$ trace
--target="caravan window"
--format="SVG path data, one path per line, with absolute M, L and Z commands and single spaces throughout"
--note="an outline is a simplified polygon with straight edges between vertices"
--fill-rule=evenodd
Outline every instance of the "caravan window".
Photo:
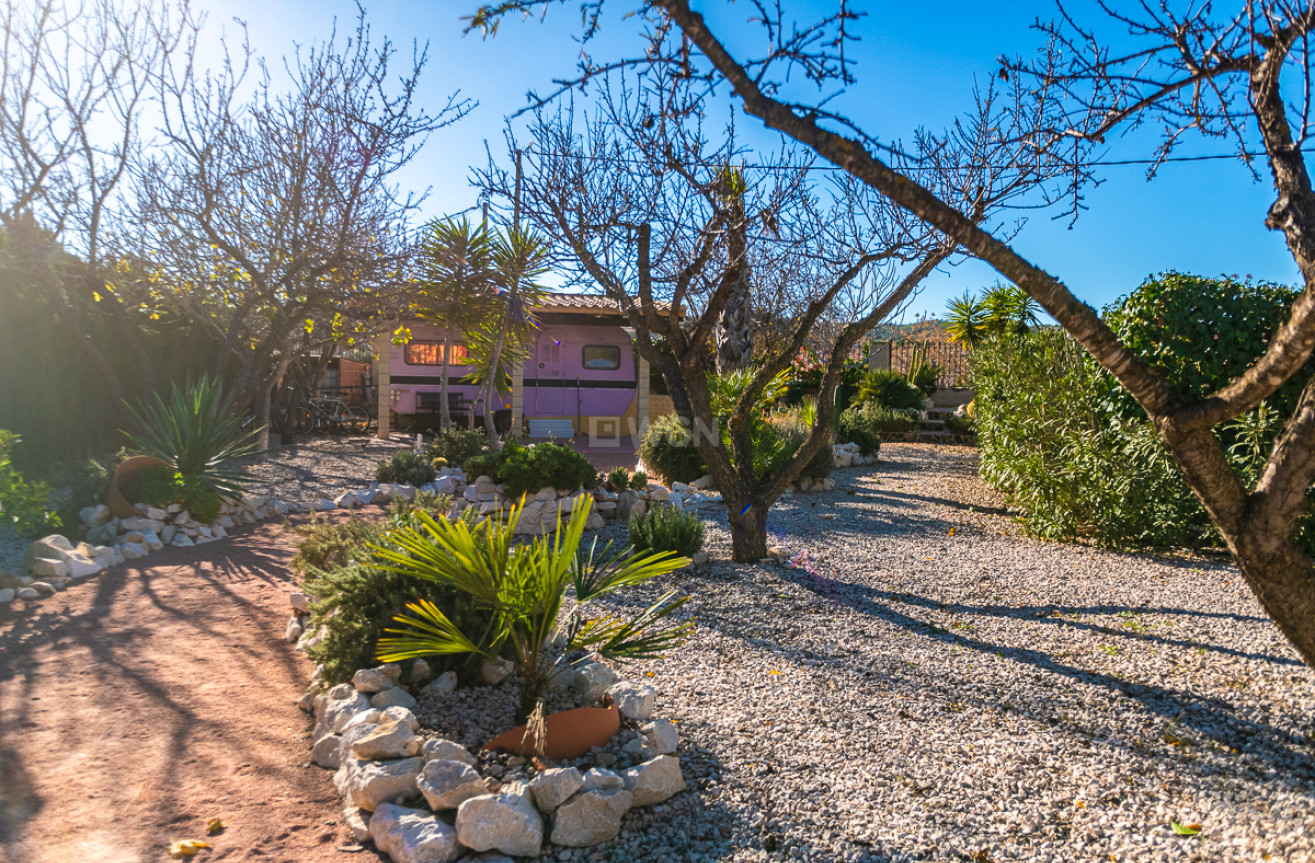
M 608 345 L 587 345 L 583 347 L 582 364 L 585 369 L 592 370 L 615 370 L 620 368 L 620 346 Z
M 405 362 L 409 365 L 442 365 L 443 343 L 436 341 L 412 341 L 406 345 L 405 354 Z M 466 346 L 455 344 L 450 347 L 449 365 L 461 365 L 465 363 L 467 358 Z

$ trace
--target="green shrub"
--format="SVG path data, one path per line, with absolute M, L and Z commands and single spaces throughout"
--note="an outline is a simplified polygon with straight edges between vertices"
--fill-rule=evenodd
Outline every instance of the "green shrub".
M 980 343 L 974 352 L 975 419 L 983 478 L 1007 494 L 1021 510 L 1025 526 L 1032 535 L 1053 539 L 1090 538 L 1106 546 L 1195 546 L 1207 541 L 1211 532 L 1203 511 L 1150 426 L 1142 419 L 1120 417 L 1116 384 L 1069 337 L 1056 330 L 1043 330 L 1020 336 L 1003 336 Z
M 394 453 L 391 458 L 380 462 L 376 470 L 376 481 L 383 483 L 409 484 L 417 487 L 433 481 L 436 475 L 435 469 L 430 459 L 423 455 L 405 450 Z
M 630 475 L 628 470 L 623 467 L 617 467 L 608 473 L 605 480 L 605 487 L 610 491 L 615 492 L 619 492 L 628 488 L 630 483 Z
M 672 552 L 687 557 L 701 550 L 704 539 L 704 526 L 696 515 L 679 511 L 667 506 L 658 506 L 643 515 L 630 517 L 628 528 L 630 545 L 637 551 Z
M 445 459 L 447 466 L 460 467 L 472 458 L 492 450 L 489 440 L 482 431 L 453 429 L 437 431 L 433 442 L 426 447 L 425 454 L 432 464 L 435 459 Z
M 922 410 L 925 405 L 926 398 L 922 392 L 899 373 L 888 369 L 876 369 L 867 371 L 858 389 L 857 400 L 862 403 L 869 403 L 895 410 Z
M 1032 534 L 1053 538 L 1089 537 L 1106 546 L 1217 546 L 1219 537 L 1142 411 L 1120 386 L 1070 339 L 1052 330 L 985 343 L 974 353 L 975 419 L 983 476 L 1012 497 Z M 1118 337 L 1163 371 L 1171 386 L 1190 400 L 1211 393 L 1252 364 L 1284 318 L 1296 294 L 1287 288 L 1168 273 L 1149 280 L 1105 313 Z M 1216 429 L 1228 459 L 1244 483 L 1252 484 L 1312 371 L 1309 364 L 1259 408 Z M 1306 515 L 1300 533 L 1302 546 L 1315 537 Z
M 755 443 L 771 453 L 771 458 L 764 458 L 760 465 L 755 458 L 755 475 L 760 479 L 764 479 L 780 471 L 785 464 L 806 441 L 813 425 L 795 412 L 775 417 L 767 424 L 769 430 Z M 830 475 L 833 468 L 832 448 L 829 440 L 805 466 L 799 477 L 819 479 Z
M 196 521 L 205 524 L 213 523 L 219 517 L 223 502 L 219 494 L 196 477 L 186 477 L 169 466 L 161 465 L 151 465 L 141 470 L 130 487 L 123 491 L 126 499 L 134 503 L 142 503 L 161 508 L 177 503 L 187 510 Z
M 956 415 L 948 417 L 945 421 L 945 425 L 946 429 L 949 433 L 963 436 L 974 435 L 976 430 L 974 418 Z
M 871 405 L 861 405 L 844 410 L 840 415 L 838 435 L 842 442 L 858 444 L 861 455 L 868 456 L 878 455 L 881 443 L 881 424 L 878 419 L 878 415 L 887 410 Z
M 376 666 L 375 651 L 379 639 L 410 600 L 423 599 L 436 603 L 447 614 L 475 626 L 487 618 L 475 610 L 474 605 L 452 589 L 426 583 L 380 569 L 373 562 L 371 544 L 384 543 L 387 524 L 365 522 L 354 517 L 336 524 L 318 522 L 296 529 L 303 538 L 291 565 L 294 572 L 304 579 L 303 589 L 312 597 L 310 631 L 323 626 L 324 641 L 307 651 L 309 658 L 323 666 L 325 686 L 348 681 L 358 668 Z M 457 668 L 457 663 L 433 661 L 429 664 L 438 672 Z M 393 517 L 405 520 L 413 510 L 394 512 Z
M 18 470 L 13 467 L 11 459 L 12 447 L 19 441 L 19 435 L 0 429 L 0 524 L 6 524 L 12 527 L 20 534 L 31 535 L 59 527 L 60 521 L 59 516 L 48 508 L 50 489 L 45 483 L 28 483 Z
M 639 456 L 647 472 L 657 476 L 669 484 L 673 482 L 690 482 L 705 475 L 707 470 L 702 457 L 693 443 L 690 432 L 686 425 L 676 415 L 665 415 L 651 422 L 640 444 Z
M 597 472 L 585 457 L 566 446 L 547 441 L 527 446 L 510 439 L 501 450 L 469 459 L 465 469 L 469 478 L 487 475 L 498 483 L 506 483 L 505 494 L 513 499 L 525 494 L 532 494 L 546 487 L 570 491 L 583 487 L 591 487 L 596 484 Z
M 637 491 L 647 489 L 648 480 L 647 475 L 642 471 L 638 471 L 629 479 L 629 488 Z

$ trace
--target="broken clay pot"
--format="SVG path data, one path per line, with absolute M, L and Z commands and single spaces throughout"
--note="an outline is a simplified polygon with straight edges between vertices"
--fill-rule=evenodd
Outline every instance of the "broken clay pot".
M 546 739 L 543 755 L 550 760 L 567 760 L 582 757 L 592 748 L 604 746 L 620 729 L 620 714 L 610 696 L 603 696 L 604 707 L 586 707 L 558 712 L 545 717 Z M 536 754 L 536 735 L 526 733 L 526 726 L 522 725 L 500 735 L 484 746 L 485 750 L 503 749 L 525 757 Z

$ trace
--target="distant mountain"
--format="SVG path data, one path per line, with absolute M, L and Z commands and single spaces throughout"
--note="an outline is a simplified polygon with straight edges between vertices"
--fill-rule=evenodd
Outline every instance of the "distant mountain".
M 937 319 L 929 319 L 907 324 L 882 324 L 870 331 L 869 338 L 873 340 L 883 341 L 887 340 L 896 341 L 902 341 L 911 340 L 920 342 L 924 341 L 937 343 L 950 341 L 943 322 Z

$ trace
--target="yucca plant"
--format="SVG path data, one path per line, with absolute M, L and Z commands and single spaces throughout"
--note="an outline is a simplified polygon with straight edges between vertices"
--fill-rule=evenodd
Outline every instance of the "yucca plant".
M 377 561 L 386 570 L 457 588 L 488 613 L 483 632 L 462 632 L 435 604 L 420 600 L 394 619 L 408 628 L 390 628 L 378 644 L 378 659 L 387 662 L 430 656 L 469 654 L 492 660 L 506 654 L 508 645 L 524 688 L 517 719 L 524 721 L 538 708 L 545 685 L 566 667 L 569 654 L 591 650 L 616 661 L 656 657 L 682 642 L 692 628 L 692 622 L 658 624 L 688 600 L 668 592 L 642 612 L 627 619 L 609 612 L 590 617 L 587 604 L 599 597 L 678 569 L 690 562 L 672 553 L 635 553 L 627 548 L 613 554 L 612 543 L 581 549 L 581 540 L 591 505 L 587 499 L 575 508 L 565 527 L 559 514 L 556 532 L 519 545 L 515 542 L 523 501 L 504 520 L 456 521 L 417 512 L 415 524 L 394 527 L 387 532 L 388 543 L 372 546 Z M 568 587 L 573 588 L 575 603 L 568 614 L 561 615 Z
M 221 381 L 203 375 L 199 380 L 190 381 L 183 390 L 174 383 L 168 403 L 156 393 L 153 402 L 128 408 L 137 432 L 123 431 L 131 446 L 146 455 L 161 459 L 170 465 L 183 480 L 199 483 L 219 496 L 234 497 L 242 491 L 243 472 L 224 467 L 235 460 L 250 456 L 260 451 L 255 439 L 259 430 L 247 431 L 241 427 L 241 415 L 235 410 L 231 399 L 225 395 Z

